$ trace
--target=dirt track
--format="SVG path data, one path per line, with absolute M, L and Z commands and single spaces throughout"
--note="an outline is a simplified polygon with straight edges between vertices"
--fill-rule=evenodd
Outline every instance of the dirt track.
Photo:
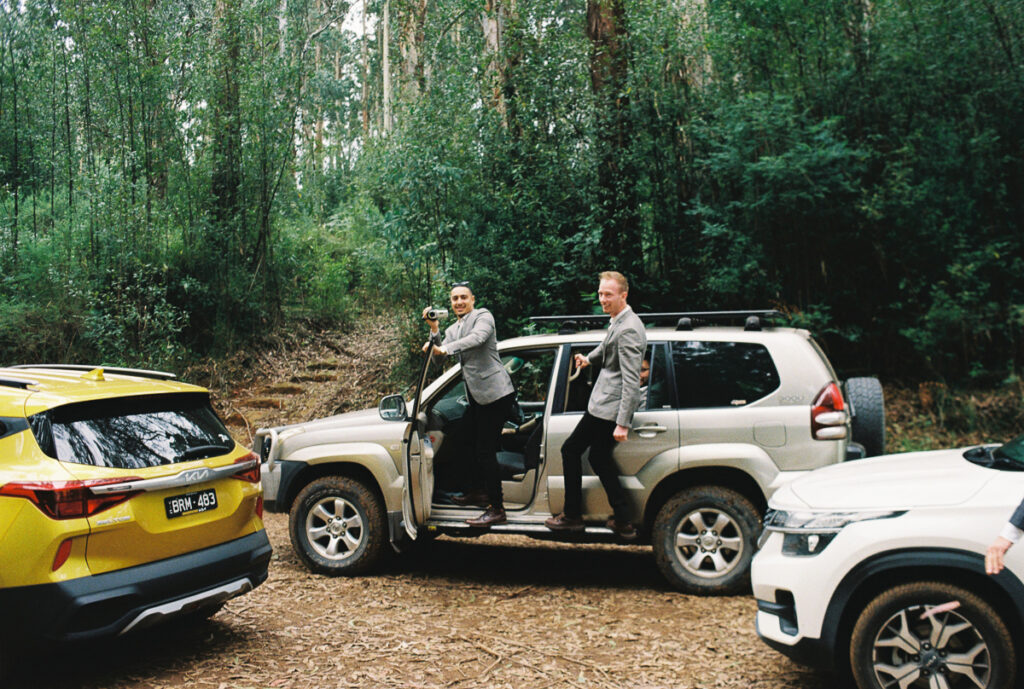
M 288 542 L 286 517 L 269 514 L 266 525 L 275 550 L 269 581 L 251 594 L 233 601 L 207 624 L 142 633 L 136 637 L 60 651 L 48 650 L 25 659 L 27 667 L 12 676 L 10 687 L 89 689 L 185 687 L 212 687 L 216 689 L 338 687 L 490 688 L 741 687 L 824 689 L 833 685 L 828 677 L 797 666 L 759 642 L 753 628 L 754 603 L 752 597 L 700 598 L 673 593 L 662 581 L 647 547 L 553 545 L 518 537 L 489 536 L 473 541 L 441 538 L 419 553 L 394 559 L 377 575 L 345 580 L 311 575 L 300 565 Z

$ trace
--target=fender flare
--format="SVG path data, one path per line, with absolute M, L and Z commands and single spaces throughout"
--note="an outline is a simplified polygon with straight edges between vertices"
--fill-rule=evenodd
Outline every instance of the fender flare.
M 401 510 L 401 494 L 403 478 L 399 473 L 393 457 L 380 445 L 373 443 L 340 443 L 328 445 L 318 445 L 300 450 L 291 456 L 277 460 L 281 467 L 281 480 L 277 495 L 285 499 L 279 501 L 279 506 L 290 505 L 301 488 L 295 486 L 296 480 L 307 468 L 326 467 L 332 464 L 358 466 L 368 472 L 373 478 L 384 500 L 386 511 Z M 315 454 L 307 450 L 316 450 Z
M 829 664 L 834 667 L 844 661 L 837 644 L 844 643 L 852 625 L 850 603 L 857 599 L 873 595 L 879 588 L 911 580 L 942 580 L 952 575 L 960 585 L 975 586 L 981 595 L 999 598 L 1003 608 L 1009 607 L 1013 610 L 1007 621 L 1013 630 L 1020 630 L 1024 622 L 1024 585 L 1019 578 L 1007 569 L 995 576 L 985 574 L 984 556 L 978 553 L 955 549 L 931 548 L 910 548 L 880 553 L 858 564 L 845 575 L 833 593 L 825 612 L 821 636 L 823 647 L 834 655 Z

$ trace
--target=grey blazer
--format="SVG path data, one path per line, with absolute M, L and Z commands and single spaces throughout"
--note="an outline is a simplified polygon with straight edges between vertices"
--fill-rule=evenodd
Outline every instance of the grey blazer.
M 494 318 L 486 308 L 476 308 L 446 329 L 441 346 L 445 348 L 450 356 L 457 356 L 462 366 L 467 389 L 478 404 L 490 404 L 513 392 L 514 387 L 509 374 L 502 364 L 498 353 Z M 431 341 L 437 345 L 440 336 L 431 336 Z M 444 358 L 434 355 L 434 360 L 438 361 Z
M 1010 523 L 1017 528 L 1024 530 L 1024 501 L 1022 501 L 1020 505 L 1015 510 L 1010 519 Z
M 646 336 L 643 323 L 628 305 L 611 324 L 602 343 L 586 356 L 591 365 L 601 363 L 602 369 L 591 393 L 587 412 L 598 418 L 615 421 L 619 425 L 629 427 L 640 400 L 640 373 L 643 356 L 646 349 Z

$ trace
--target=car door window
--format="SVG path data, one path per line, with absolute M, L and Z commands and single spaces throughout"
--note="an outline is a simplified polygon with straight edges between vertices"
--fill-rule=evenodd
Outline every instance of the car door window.
M 557 348 L 548 347 L 528 350 L 519 350 L 503 353 L 501 357 L 503 365 L 509 373 L 517 393 L 518 404 L 525 414 L 543 413 L 549 392 L 552 372 Z M 431 415 L 436 415 L 443 424 L 460 419 L 468 405 L 465 383 L 460 371 L 430 404 L 429 411 Z
M 639 410 L 669 409 L 673 407 L 672 402 L 671 380 L 669 376 L 668 355 L 663 342 L 649 345 L 644 357 L 642 368 L 647 370 L 647 379 L 644 383 L 642 374 L 641 397 Z
M 638 410 L 672 408 L 672 394 L 667 351 L 663 343 L 651 343 L 645 352 L 642 367 L 648 370 L 647 383 L 641 382 L 641 398 Z M 573 366 L 565 375 L 569 377 L 566 388 L 567 392 L 562 411 L 568 413 L 586 411 L 593 386 L 601 371 L 600 363 L 583 368 L 575 378 L 572 377 L 576 372 Z M 585 356 L 595 347 L 591 344 L 572 346 L 570 360 L 577 354 Z
M 755 343 L 716 341 L 685 341 L 672 343 L 672 360 L 680 408 L 738 407 L 747 405 L 763 398 L 778 388 L 780 384 L 779 374 L 766 347 Z
M 583 345 L 573 345 L 570 351 L 568 372 L 563 373 L 563 381 L 567 376 L 566 395 L 562 408 L 554 410 L 567 413 L 578 412 L 585 412 L 587 408 L 591 391 L 601 369 L 600 362 L 577 370 L 572 362 L 575 356 L 579 354 L 585 357 L 597 346 L 593 343 Z
M 517 399 L 521 408 L 528 413 L 543 412 L 548 398 L 553 368 L 557 349 L 550 347 L 541 349 L 516 351 L 502 355 L 502 361 L 509 373 L 517 393 Z

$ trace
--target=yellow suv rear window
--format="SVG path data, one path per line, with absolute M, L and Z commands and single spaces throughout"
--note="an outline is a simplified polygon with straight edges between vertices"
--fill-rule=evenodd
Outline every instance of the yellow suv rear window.
M 32 416 L 29 422 L 40 448 L 48 455 L 60 461 L 118 468 L 140 468 L 171 464 L 224 454 L 235 448 L 233 440 L 213 410 L 206 393 L 177 393 L 97 400 L 63 405 Z

